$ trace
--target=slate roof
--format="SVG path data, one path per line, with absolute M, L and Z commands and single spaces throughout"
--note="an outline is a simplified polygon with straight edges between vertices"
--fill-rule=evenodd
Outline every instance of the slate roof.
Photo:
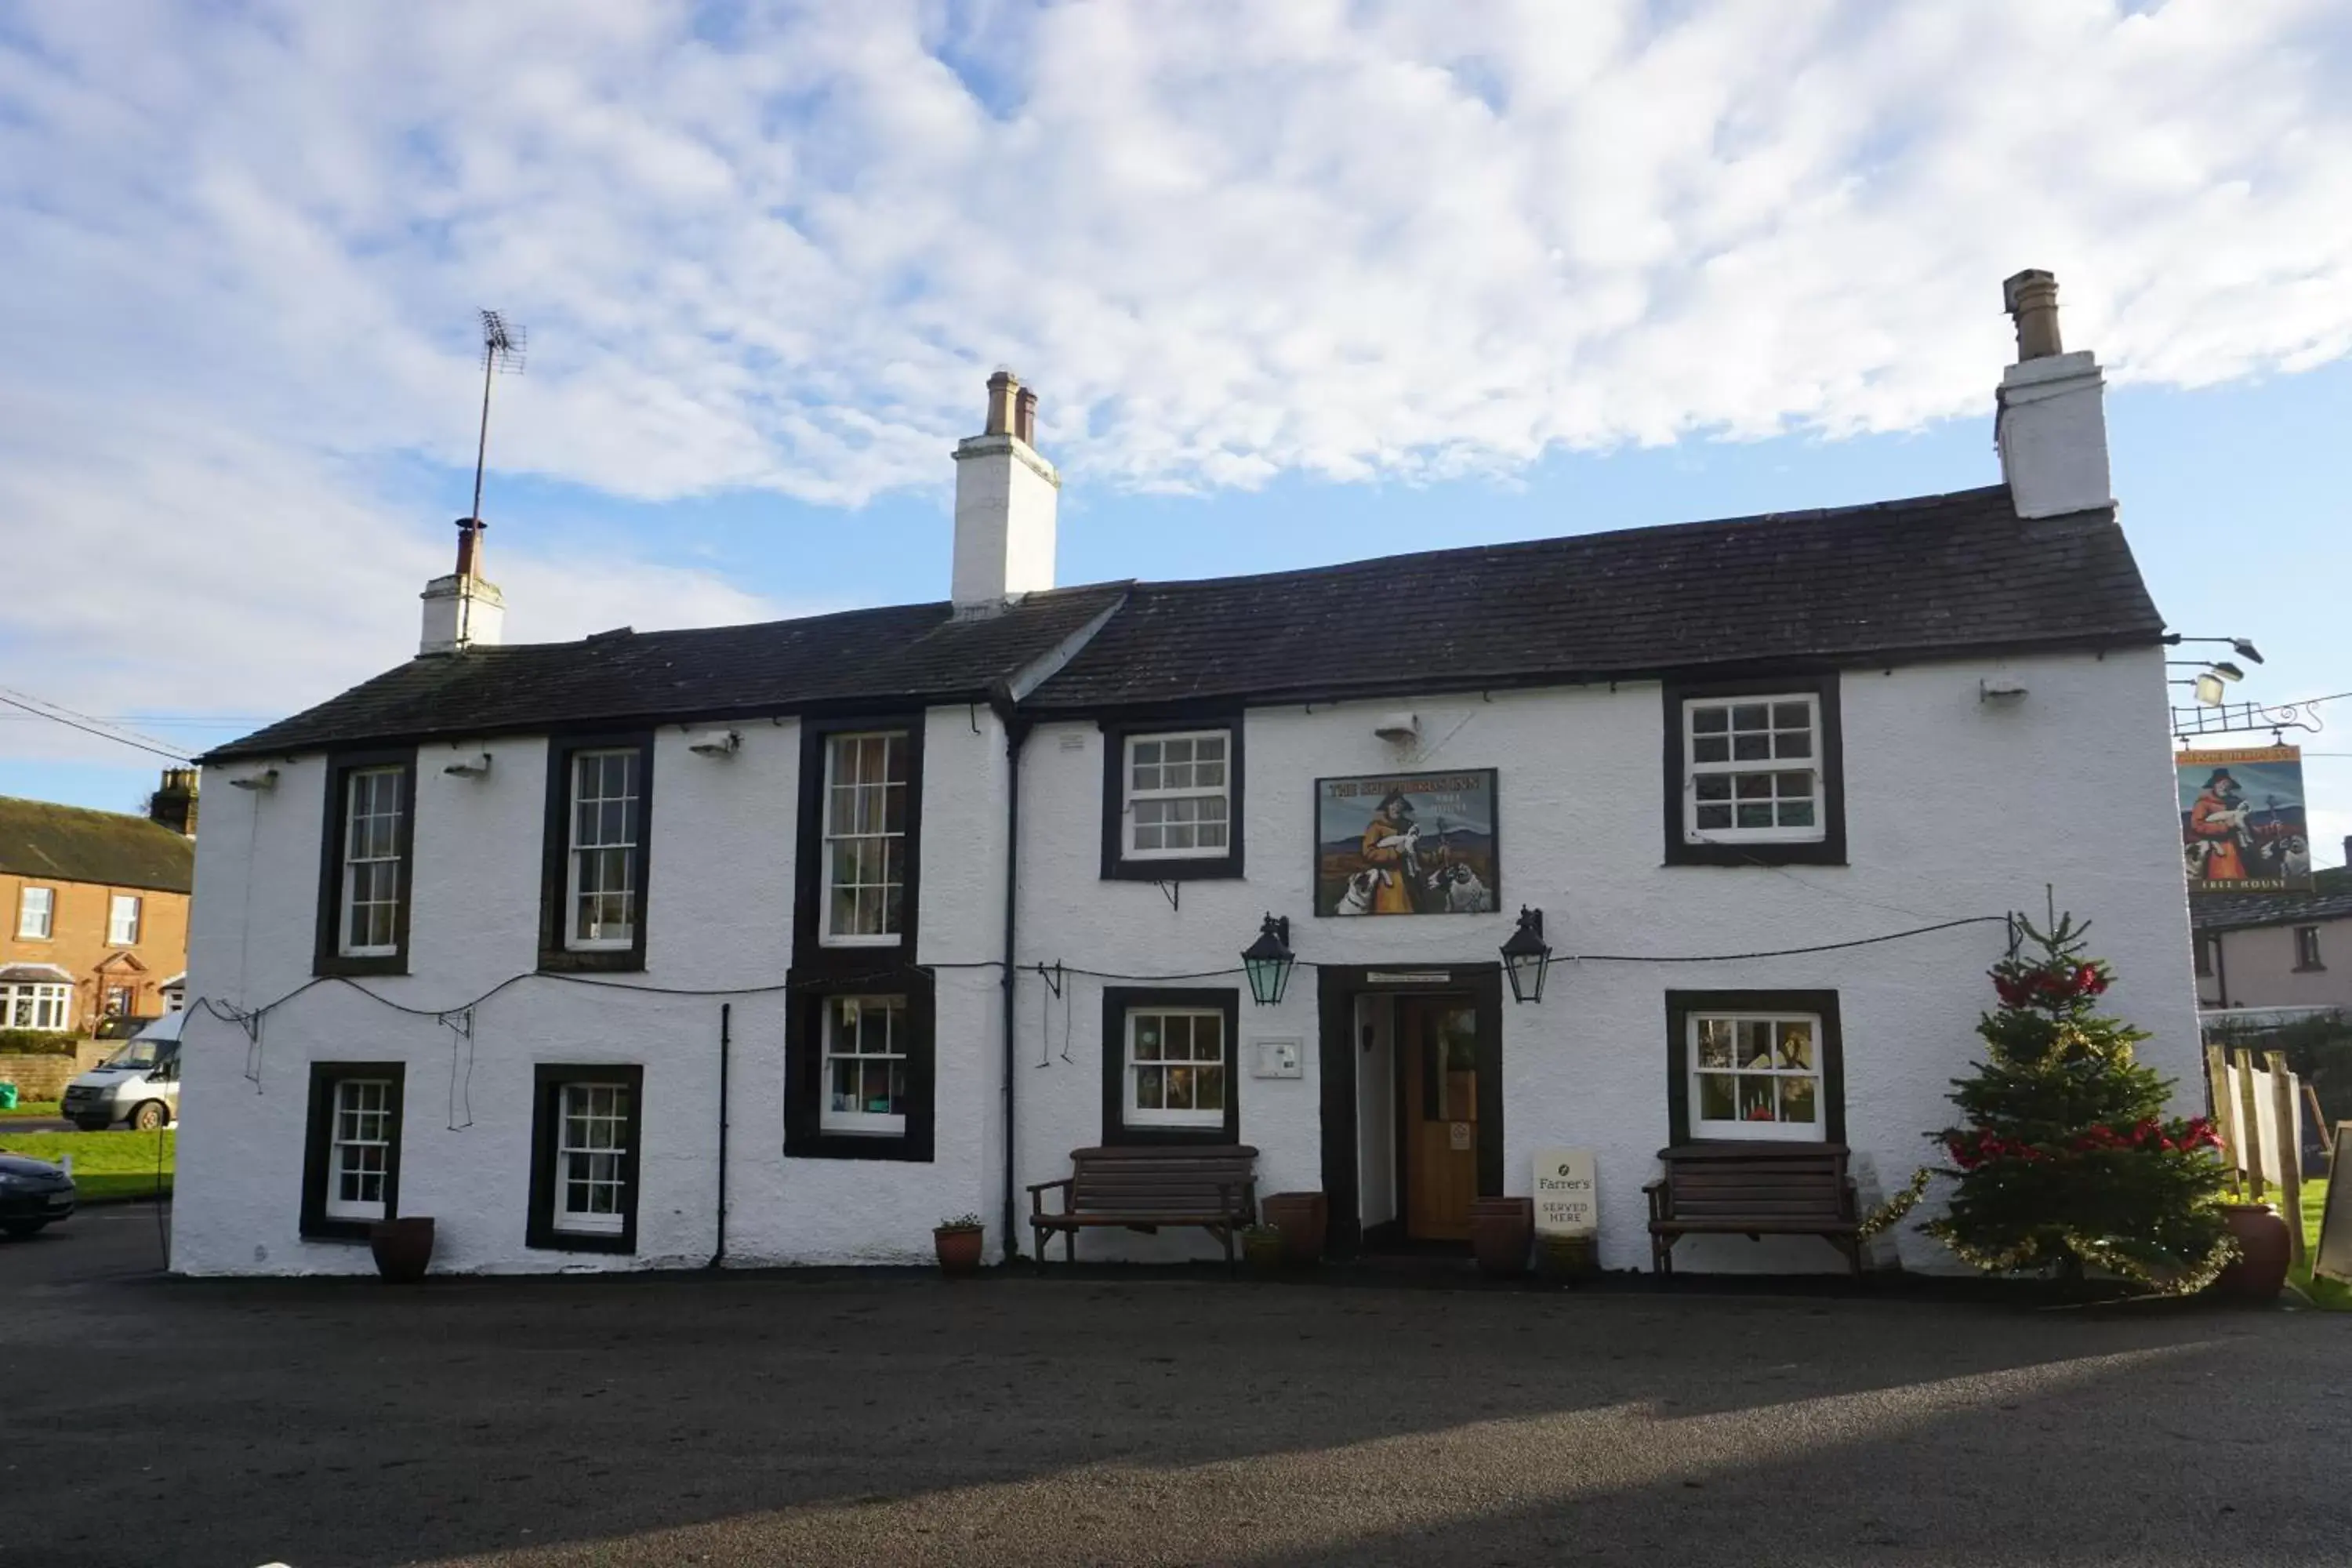
M 1634 677 L 1733 665 L 1916 658 L 1983 650 L 2153 643 L 2163 628 L 2111 510 L 2030 521 L 2016 518 L 2004 486 L 1877 504 L 1426 552 L 1298 571 L 1204 581 L 1107 584 L 1037 595 L 992 618 L 957 620 L 946 604 L 882 608 L 745 626 L 603 637 L 414 659 L 319 707 L 211 752 L 207 763 L 355 744 L 795 711 L 825 705 L 976 700 L 1116 606 L 1116 615 L 1024 705 L 1045 713 L 1220 700 L 1271 700 Z
M 1988 648 L 2153 643 L 2163 628 L 2111 510 L 2030 521 L 2016 517 L 2005 486 L 1866 505 L 1434 552 L 1275 574 L 1137 585 L 1114 620 L 1031 700 L 1043 710 L 1237 699 L 1265 700 L 1649 675 L 1740 663 L 1930 657 Z
M 2303 924 L 2352 917 L 2352 867 L 2324 869 L 2315 873 L 2312 891 L 2261 894 L 2194 894 L 2189 900 L 2193 929 L 2200 932 Z
M 61 882 L 74 882 L 184 893 L 193 888 L 194 842 L 143 817 L 0 795 L 0 873 Z
M 603 634 L 579 641 L 478 648 L 459 654 L 415 658 L 314 708 L 210 752 L 206 763 L 354 744 L 470 737 L 580 724 L 614 724 L 785 712 L 845 703 L 984 700 L 992 681 L 1014 677 L 1118 602 L 1126 587 L 1117 584 L 1034 595 L 993 617 L 956 619 L 947 603 L 858 610 L 778 622 L 694 630 Z

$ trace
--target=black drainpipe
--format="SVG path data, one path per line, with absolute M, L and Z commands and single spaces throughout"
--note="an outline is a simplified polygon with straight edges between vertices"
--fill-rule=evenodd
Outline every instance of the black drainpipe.
M 726 1249 L 726 1232 L 728 1204 L 728 1143 L 730 1062 L 731 1041 L 731 1003 L 722 1003 L 720 1021 L 718 1150 L 718 1195 L 716 1222 L 717 1242 L 709 1268 L 720 1268 Z
M 1007 763 L 1006 870 L 1002 956 L 1003 1110 L 1003 1259 L 1008 1262 L 1018 1257 L 1015 1165 L 1016 1162 L 1015 980 L 1018 894 L 1021 755 L 1032 721 L 1017 710 L 1009 684 L 1000 681 L 992 685 L 988 700 L 1006 731 Z

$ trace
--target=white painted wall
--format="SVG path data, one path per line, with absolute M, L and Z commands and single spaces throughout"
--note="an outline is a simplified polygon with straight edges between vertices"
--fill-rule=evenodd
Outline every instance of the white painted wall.
M 1246 719 L 1246 880 L 1184 883 L 1177 909 L 1151 884 L 1100 879 L 1101 740 L 1089 724 L 1045 726 L 1029 750 L 1024 808 L 1042 827 L 1024 848 L 1021 933 L 1024 959 L 1145 975 L 1232 968 L 1265 911 L 1288 915 L 1303 962 L 1412 964 L 1490 962 L 1511 928 L 1511 914 L 1319 921 L 1311 913 L 1311 794 L 1316 777 L 1429 767 L 1499 769 L 1503 905 L 1539 905 L 1560 959 L 1541 1005 L 1505 1005 L 1506 1187 L 1525 1194 L 1532 1150 L 1549 1144 L 1597 1152 L 1606 1265 L 1647 1265 L 1643 1187 L 1667 1137 L 1665 989 L 1833 988 L 1842 994 L 1848 1131 L 1867 1199 L 1900 1185 L 1930 1152 L 1923 1134 L 1948 1122 L 1947 1080 L 1968 1070 L 2003 931 L 1991 924 L 1838 953 L 1671 965 L 1577 963 L 1575 953 L 1722 954 L 1848 941 L 1967 915 L 2041 909 L 2047 882 L 2063 906 L 2096 921 L 2095 946 L 2117 966 L 2116 1010 L 2156 1033 L 2145 1058 L 2193 1085 L 2198 1047 L 2159 652 L 2121 655 L 1970 661 L 1847 674 L 1842 684 L 1850 866 L 1793 868 L 1661 867 L 1660 700 L 1655 685 L 1415 701 L 1429 751 L 1406 756 L 1370 732 L 1385 702 L 1255 710 Z M 1068 1062 L 1027 1040 L 1022 1058 L 1047 1065 L 1024 1075 L 1018 1177 L 1024 1184 L 1066 1173 L 1066 1152 L 1100 1135 L 1100 983 L 1077 985 Z M 1319 1067 L 1312 1052 L 1301 1080 L 1239 1079 L 1241 1137 L 1261 1150 L 1262 1191 L 1320 1185 Z M 1832 1248 L 1808 1237 L 1754 1243 L 1734 1237 L 1685 1240 L 1679 1267 L 1779 1269 L 1840 1266 Z M 1316 1036 L 1316 988 L 1303 965 L 1280 1007 L 1243 1006 L 1243 1060 L 1255 1035 Z M 1204 1256 L 1202 1237 L 1092 1233 L 1080 1256 Z M 1998 674 L 2022 680 L 2031 695 L 2011 706 L 1981 704 L 1979 680 Z M 1906 1228 L 1897 1245 L 1909 1266 L 1937 1266 L 1940 1251 Z
M 1101 737 L 1090 722 L 1044 725 L 1024 751 L 1015 1180 L 1047 1181 L 1101 1135 L 1102 975 L 1230 971 L 1266 910 L 1292 917 L 1294 946 L 1308 963 L 1491 963 L 1511 915 L 1318 921 L 1311 914 L 1311 800 L 1315 777 L 1425 767 L 1500 769 L 1504 908 L 1540 905 L 1560 959 L 1542 1005 L 1504 1007 L 1507 1188 L 1524 1194 L 1536 1146 L 1589 1146 L 1598 1153 L 1605 1263 L 1646 1263 L 1642 1187 L 1667 1135 L 1664 992 L 1668 988 L 1836 988 L 1843 997 L 1848 1130 L 1869 1196 L 1901 1184 L 1950 1114 L 1946 1080 L 1968 1069 L 2001 931 L 1990 925 L 1834 953 L 1664 966 L 1576 961 L 1577 952 L 1708 954 L 1853 940 L 1954 917 L 2042 907 L 2043 884 L 2095 924 L 2095 947 L 2119 969 L 2116 1009 L 2156 1034 L 2146 1058 L 2193 1084 L 2198 1048 L 2159 651 L 1850 672 L 1843 684 L 1850 867 L 1661 868 L 1659 693 L 1654 685 L 1416 700 L 1428 751 L 1404 755 L 1370 732 L 1381 703 L 1255 710 L 1246 720 L 1246 879 L 1185 883 L 1175 908 L 1156 885 L 1100 879 Z M 202 1016 L 189 1025 L 174 1266 L 189 1273 L 364 1271 L 365 1250 L 297 1236 L 309 1061 L 397 1058 L 408 1066 L 401 1208 L 437 1218 L 440 1268 L 545 1271 L 700 1265 L 716 1240 L 719 997 L 652 995 L 534 975 L 545 744 L 530 739 L 429 747 L 420 755 L 411 974 L 362 983 L 405 1006 L 443 1009 L 526 974 L 478 1008 L 469 1094 L 459 1041 L 434 1018 L 393 1013 L 338 981 L 317 984 L 268 1016 L 257 1047 L 235 1026 Z M 730 1263 L 908 1261 L 929 1257 L 929 1227 L 950 1212 L 1001 1213 L 999 973 L 1001 934 L 1004 739 L 992 714 L 954 706 L 927 717 L 919 958 L 938 968 L 938 1129 L 931 1164 L 782 1157 L 783 997 L 773 991 L 734 997 Z M 773 986 L 789 964 L 799 735 L 792 722 L 744 725 L 741 752 L 723 762 L 692 756 L 676 729 L 657 739 L 646 971 L 627 982 L 677 989 Z M 283 763 L 276 791 L 214 790 L 199 855 L 189 994 L 249 1009 L 310 981 L 324 765 L 315 757 Z M 523 1247 L 532 1063 L 612 1060 L 645 1066 L 645 1149 L 635 1256 L 534 1252 Z M 1308 1041 L 1301 1079 L 1237 1077 L 1242 1139 L 1259 1147 L 1262 1193 L 1322 1184 L 1316 985 L 1303 966 L 1279 1007 L 1243 1006 L 1239 1061 L 1265 1036 Z M 1684 1268 L 1836 1267 L 1822 1243 L 1685 1241 Z M 1092 1232 L 1081 1257 L 1202 1257 L 1205 1237 Z M 2018 678 L 2031 695 L 2000 709 L 1978 702 L 1980 679 Z M 489 750 L 488 778 L 451 778 L 441 764 Z M 1027 964 L 1078 969 L 1057 1000 Z M 1915 1268 L 1940 1261 L 1907 1227 L 1896 1245 Z
M 696 735 L 667 729 L 656 740 L 646 972 L 570 980 L 534 974 L 547 747 L 535 738 L 425 748 L 419 755 L 410 973 L 357 983 L 407 1007 L 444 1009 L 524 975 L 477 1007 L 470 1076 L 460 1040 L 435 1018 L 394 1013 L 341 981 L 322 981 L 267 1015 L 256 1048 L 236 1026 L 203 1015 L 188 1026 L 173 1267 L 189 1273 L 368 1271 L 365 1247 L 303 1240 L 297 1233 L 310 1060 L 398 1060 L 407 1064 L 400 1209 L 436 1217 L 436 1269 L 541 1271 L 696 1266 L 710 1259 L 716 1239 L 719 1024 L 721 1002 L 732 1002 L 729 1263 L 908 1261 L 929 1258 L 931 1226 L 957 1209 L 998 1214 L 992 1109 L 1001 1081 L 995 971 L 941 970 L 937 991 L 940 1124 L 931 1164 L 782 1157 L 785 996 L 777 990 L 791 956 L 799 732 L 793 722 L 741 725 L 742 749 L 722 761 L 690 754 Z M 220 788 L 223 820 L 202 837 L 189 994 L 249 1011 L 310 982 L 326 770 L 315 757 L 281 764 L 278 787 L 263 795 Z M 645 1075 L 637 1249 L 633 1257 L 525 1249 L 533 1063 L 642 1063 Z M 973 852 L 1001 839 L 1003 738 L 992 715 L 941 709 L 926 720 L 925 848 L 919 954 L 925 959 L 992 958 L 1001 939 L 1003 856 Z M 495 760 L 486 778 L 450 777 L 442 764 L 488 751 Z M 746 988 L 733 997 L 647 994 L 610 982 L 680 990 Z

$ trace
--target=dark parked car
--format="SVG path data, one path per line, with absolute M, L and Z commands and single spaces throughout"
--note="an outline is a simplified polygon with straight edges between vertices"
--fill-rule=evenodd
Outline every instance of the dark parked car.
M 75 1209 L 76 1189 L 72 1180 L 59 1166 L 21 1155 L 0 1152 L 0 1231 L 17 1237 L 31 1236 L 48 1225 L 69 1217 Z

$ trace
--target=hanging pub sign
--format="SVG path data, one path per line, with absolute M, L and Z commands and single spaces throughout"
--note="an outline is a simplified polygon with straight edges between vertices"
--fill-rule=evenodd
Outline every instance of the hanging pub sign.
M 1319 916 L 1483 913 L 1501 907 L 1496 808 L 1496 772 L 1488 770 L 1318 779 L 1316 912 Z
M 2313 881 L 2300 749 L 2292 745 L 2249 748 L 2183 750 L 2176 753 L 2177 784 L 2188 887 L 2191 892 L 2265 892 L 2309 890 Z

